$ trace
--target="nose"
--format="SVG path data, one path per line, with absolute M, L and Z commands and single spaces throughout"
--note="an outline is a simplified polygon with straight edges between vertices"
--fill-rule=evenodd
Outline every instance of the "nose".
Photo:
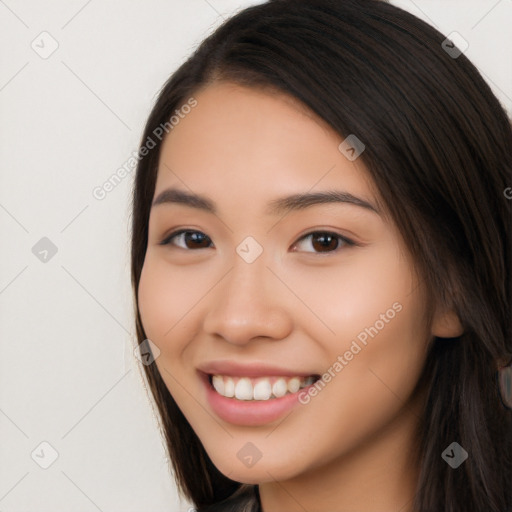
M 286 290 L 283 284 L 266 265 L 266 261 L 261 257 L 252 263 L 248 263 L 238 256 L 232 268 L 210 294 L 211 305 L 205 317 L 203 327 L 208 335 L 221 337 L 226 341 L 235 345 L 244 345 L 257 338 L 269 338 L 275 340 L 286 338 L 292 330 L 293 323 L 289 310 L 284 302 Z

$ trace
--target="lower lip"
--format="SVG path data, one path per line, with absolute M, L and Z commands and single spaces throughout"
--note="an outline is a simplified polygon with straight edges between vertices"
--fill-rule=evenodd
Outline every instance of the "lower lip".
M 280 398 L 274 398 L 264 401 L 248 401 L 225 397 L 216 392 L 210 384 L 208 375 L 202 373 L 201 377 L 206 389 L 207 399 L 209 404 L 218 417 L 229 423 L 246 426 L 254 426 L 267 424 L 277 420 L 293 409 L 299 403 L 298 398 L 300 393 L 309 391 L 307 389 L 315 384 L 307 386 L 294 393 L 290 393 Z

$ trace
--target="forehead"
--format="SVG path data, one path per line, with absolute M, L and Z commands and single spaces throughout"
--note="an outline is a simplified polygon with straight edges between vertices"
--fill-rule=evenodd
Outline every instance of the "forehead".
M 329 131 L 333 131 L 327 123 L 304 103 L 294 96 L 270 84 L 264 84 L 256 86 L 250 86 L 224 80 L 218 80 L 212 83 L 203 85 L 193 96 L 197 99 L 201 98 L 203 102 L 218 106 L 227 102 L 240 107 L 241 104 L 256 106 L 264 111 L 268 108 L 279 111 L 280 114 L 291 113 L 314 121 Z
M 165 188 L 174 185 L 184 186 L 198 192 L 208 192 L 211 197 L 238 193 L 246 199 L 272 195 L 281 196 L 285 193 L 304 193 L 316 186 L 320 188 L 344 188 L 357 195 L 371 195 L 371 182 L 361 161 L 349 161 L 337 148 L 344 138 L 298 100 L 283 93 L 252 88 L 224 82 L 208 86 L 193 95 L 198 104 L 181 118 L 166 137 L 161 151 L 155 195 Z
M 273 90 L 251 88 L 228 82 L 221 82 L 207 86 L 194 95 L 197 105 L 186 114 L 180 116 L 179 123 L 174 126 L 164 141 L 162 154 L 165 154 L 168 146 L 172 146 L 172 152 L 178 155 L 192 144 L 198 149 L 206 150 L 215 147 L 220 154 L 228 156 L 231 148 L 242 158 L 259 156 L 260 159 L 268 159 L 272 151 L 277 154 L 277 148 L 282 148 L 282 152 L 292 148 L 295 154 L 310 152 L 316 145 L 317 153 L 330 147 L 332 153 L 340 136 L 322 119 L 313 113 L 296 98 Z M 265 144 L 264 149 L 267 155 L 253 151 L 256 145 Z M 195 155 L 187 152 L 189 159 Z

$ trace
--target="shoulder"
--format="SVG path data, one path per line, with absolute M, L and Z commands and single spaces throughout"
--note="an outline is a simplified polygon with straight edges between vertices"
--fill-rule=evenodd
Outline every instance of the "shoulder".
M 226 499 L 220 502 L 204 507 L 197 509 L 197 512 L 261 512 L 259 500 L 259 495 L 257 485 L 253 485 L 243 484 L 236 492 Z

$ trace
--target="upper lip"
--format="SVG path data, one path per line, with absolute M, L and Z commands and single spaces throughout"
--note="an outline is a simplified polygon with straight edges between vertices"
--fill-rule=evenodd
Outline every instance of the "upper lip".
M 318 374 L 312 372 L 292 370 L 285 368 L 256 362 L 244 364 L 226 360 L 219 360 L 202 363 L 196 368 L 203 373 L 215 375 L 238 376 L 256 377 L 265 376 L 291 376 L 305 377 Z

